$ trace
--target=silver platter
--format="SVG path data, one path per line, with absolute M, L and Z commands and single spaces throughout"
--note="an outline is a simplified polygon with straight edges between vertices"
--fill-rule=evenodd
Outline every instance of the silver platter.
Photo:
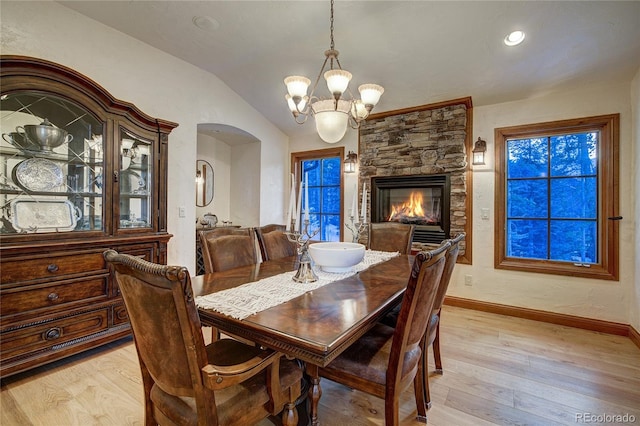
M 14 228 L 20 232 L 37 233 L 48 232 L 66 232 L 74 230 L 77 224 L 78 219 L 82 216 L 80 210 L 67 200 L 58 200 L 36 199 L 31 198 L 29 199 L 15 199 L 11 202 L 10 209 L 11 221 Z
M 63 182 L 64 178 L 62 170 L 59 165 L 49 160 L 42 158 L 30 158 L 19 163 L 14 169 L 15 183 L 24 189 L 31 191 L 50 191 L 61 186 Z

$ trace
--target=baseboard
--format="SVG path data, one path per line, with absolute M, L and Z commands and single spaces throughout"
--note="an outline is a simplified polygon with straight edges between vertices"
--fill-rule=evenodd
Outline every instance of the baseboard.
M 627 336 L 640 349 L 640 333 L 630 325 L 619 323 L 550 312 L 532 309 L 499 304 L 462 298 L 451 296 L 446 296 L 444 303 L 446 305 L 481 311 L 527 319 L 567 326 L 615 335 Z
M 640 348 L 640 332 L 630 325 L 629 328 L 629 337 L 634 344 L 639 348 Z

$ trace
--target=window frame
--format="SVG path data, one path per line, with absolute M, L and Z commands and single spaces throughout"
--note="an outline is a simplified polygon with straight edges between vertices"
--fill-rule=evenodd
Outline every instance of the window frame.
M 340 162 L 340 211 L 339 215 L 340 227 L 340 241 L 344 241 L 344 186 L 345 182 L 344 171 L 344 165 L 345 151 L 344 147 L 335 147 L 331 148 L 291 153 L 291 171 L 294 175 L 296 184 L 296 193 L 298 193 L 299 189 L 298 187 L 303 177 L 301 175 L 301 161 L 339 157 Z
M 495 153 L 495 234 L 494 268 L 501 269 L 608 280 L 619 281 L 619 220 L 614 219 L 619 216 L 619 114 L 604 115 L 499 128 L 494 129 Z M 597 187 L 599 203 L 597 213 L 598 245 L 598 263 L 591 264 L 587 267 L 572 263 L 550 260 L 515 258 L 506 256 L 506 210 L 507 202 L 506 151 L 508 139 L 542 137 L 589 131 L 598 131 L 600 135 L 598 146 L 598 162 L 599 178 Z

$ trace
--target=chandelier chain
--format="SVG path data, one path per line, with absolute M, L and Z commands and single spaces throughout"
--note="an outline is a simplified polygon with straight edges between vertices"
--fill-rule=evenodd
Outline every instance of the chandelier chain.
M 290 76 L 284 79 L 288 92 L 285 97 L 296 122 L 303 125 L 311 114 L 315 117 L 317 131 L 322 140 L 328 143 L 334 143 L 340 140 L 348 127 L 357 129 L 362 121 L 366 119 L 384 91 L 383 87 L 376 84 L 363 84 L 358 88 L 363 100 L 355 99 L 348 84 L 352 76 L 349 72 L 343 69 L 338 56 L 339 52 L 335 50 L 334 29 L 334 18 L 335 0 L 330 0 L 330 49 L 325 51 L 325 59 L 309 94 L 307 95 L 311 80 L 303 76 Z M 332 96 L 327 99 L 314 95 L 323 74 Z M 338 68 L 334 70 L 334 62 Z
M 334 0 L 331 0 L 330 22 L 330 49 L 334 51 Z

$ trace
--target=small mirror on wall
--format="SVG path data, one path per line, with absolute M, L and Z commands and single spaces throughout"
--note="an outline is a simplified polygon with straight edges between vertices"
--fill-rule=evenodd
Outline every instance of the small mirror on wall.
M 212 165 L 204 160 L 197 160 L 196 167 L 196 206 L 201 207 L 207 206 L 212 202 L 214 194 L 214 173 Z

